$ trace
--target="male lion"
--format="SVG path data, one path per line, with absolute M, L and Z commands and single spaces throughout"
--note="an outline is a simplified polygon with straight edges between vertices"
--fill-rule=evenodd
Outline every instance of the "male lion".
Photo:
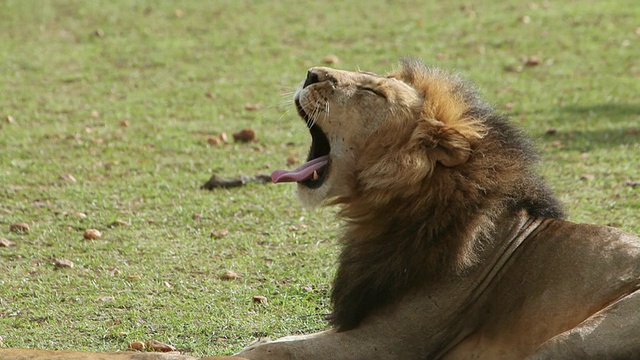
M 365 72 L 348 72 L 325 68 L 312 68 L 295 95 L 295 106 L 311 132 L 312 142 L 307 163 L 294 171 L 278 170 L 271 175 L 274 182 L 298 182 L 299 197 L 306 205 L 341 204 L 340 216 L 345 219 L 342 251 L 332 293 L 331 330 L 304 336 L 292 336 L 271 342 L 259 341 L 238 354 L 249 359 L 596 359 L 640 359 L 640 238 L 612 228 L 566 222 L 557 200 L 533 168 L 537 158 L 531 144 L 516 128 L 479 98 L 474 89 L 459 78 L 409 59 L 387 77 Z

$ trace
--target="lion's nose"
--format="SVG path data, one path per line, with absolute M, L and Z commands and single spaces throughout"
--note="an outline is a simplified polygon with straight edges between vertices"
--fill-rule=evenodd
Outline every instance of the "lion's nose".
M 335 76 L 331 75 L 327 69 L 323 68 L 313 68 L 308 71 L 306 79 L 303 85 L 303 89 L 304 88 L 315 83 L 326 81 L 330 81 L 336 83 L 337 81 Z
M 320 82 L 320 80 L 318 74 L 312 69 L 308 71 L 306 79 L 304 83 L 303 88 L 305 88 L 310 85 L 315 83 Z

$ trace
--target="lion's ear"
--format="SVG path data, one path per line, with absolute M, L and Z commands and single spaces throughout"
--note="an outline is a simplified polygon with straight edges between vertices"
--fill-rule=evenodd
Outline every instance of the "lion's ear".
M 430 151 L 430 155 L 438 162 L 447 167 L 453 167 L 467 162 L 469 158 L 471 151 L 470 145 L 468 139 L 461 133 L 451 128 L 440 127 L 434 135 L 435 145 Z

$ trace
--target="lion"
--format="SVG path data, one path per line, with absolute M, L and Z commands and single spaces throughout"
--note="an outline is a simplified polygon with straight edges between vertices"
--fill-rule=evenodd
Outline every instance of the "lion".
M 364 71 L 350 72 L 321 67 L 312 68 L 294 96 L 295 108 L 312 134 L 308 162 L 293 171 L 277 170 L 271 175 L 274 183 L 297 182 L 299 200 L 307 206 L 340 205 L 339 215 L 344 221 L 341 253 L 331 295 L 333 310 L 329 318 L 332 329 L 313 334 L 258 341 L 237 354 L 248 359 L 583 359 L 640 359 L 640 238 L 614 228 L 566 222 L 560 203 L 535 169 L 539 160 L 531 141 L 505 117 L 480 98 L 476 89 L 458 76 L 427 66 L 415 59 L 405 59 L 387 77 Z

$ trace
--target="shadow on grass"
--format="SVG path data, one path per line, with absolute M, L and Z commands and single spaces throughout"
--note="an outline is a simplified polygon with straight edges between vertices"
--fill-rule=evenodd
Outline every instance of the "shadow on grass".
M 616 118 L 620 118 L 633 115 L 640 115 L 640 104 L 614 104 L 607 103 L 603 104 L 599 104 L 588 106 L 566 106 L 561 108 L 561 111 L 565 113 L 570 113 L 580 115 L 586 114 L 590 116 L 594 116 L 607 117 L 613 120 Z
M 560 131 L 556 133 L 548 132 L 542 139 L 546 142 L 560 141 L 563 149 L 569 150 L 588 151 L 601 148 L 618 147 L 622 145 L 634 145 L 640 143 L 640 104 L 598 104 L 590 106 L 567 106 L 560 109 L 561 120 L 572 124 L 573 129 L 566 131 Z M 592 127 L 598 127 L 599 122 L 603 125 L 601 129 L 586 129 Z

